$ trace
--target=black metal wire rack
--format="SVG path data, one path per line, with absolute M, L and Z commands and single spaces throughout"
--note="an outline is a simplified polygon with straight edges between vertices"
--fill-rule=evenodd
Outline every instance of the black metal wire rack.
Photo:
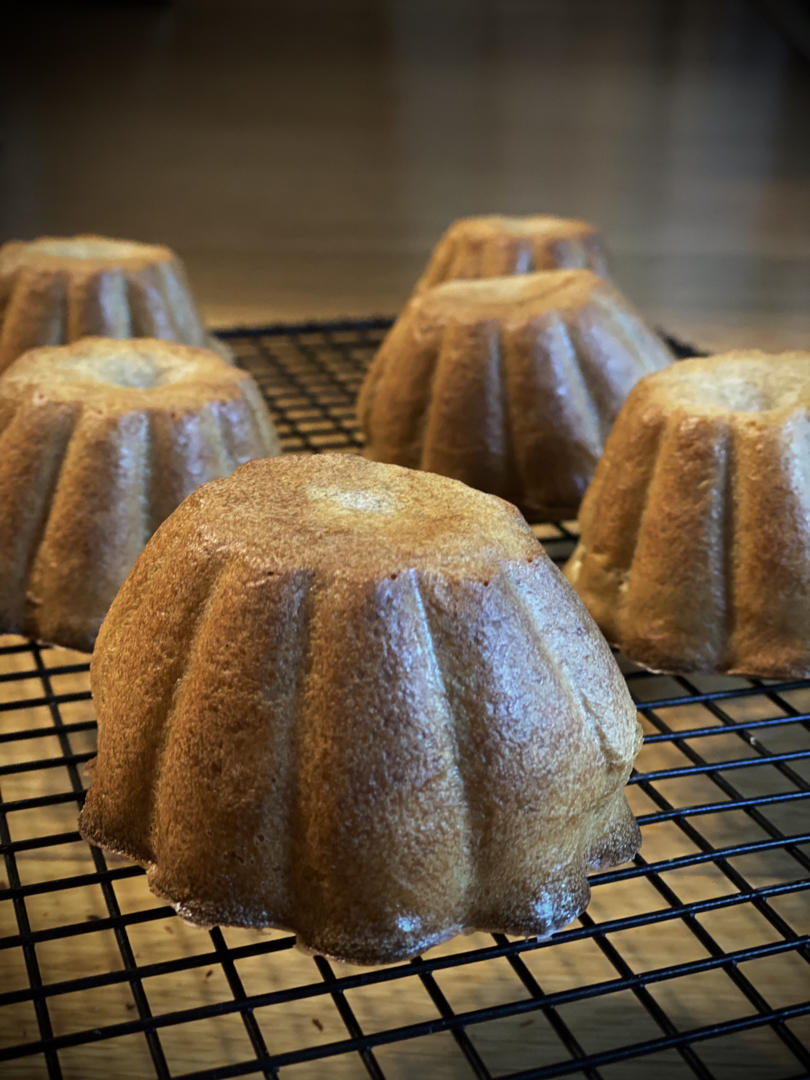
M 85 658 L 20 639 L 0 638 L 0 841 L 6 880 L 0 879 L 0 1075 L 12 1077 L 146 1077 L 218 1080 L 228 1077 L 499 1077 L 511 1080 L 576 1075 L 588 1077 L 805 1077 L 810 1075 L 810 947 L 808 776 L 810 753 L 810 682 L 779 683 L 739 678 L 661 676 L 623 666 L 645 727 L 646 741 L 628 792 L 643 829 L 644 847 L 632 864 L 592 876 L 592 905 L 575 923 L 546 942 L 480 934 L 454 939 L 412 962 L 366 970 L 300 953 L 289 933 L 190 928 L 147 891 L 142 870 L 82 843 L 75 826 L 95 737 Z M 235 329 L 222 334 L 265 393 L 286 450 L 359 449 L 352 403 L 388 319 Z M 535 530 L 554 558 L 565 559 L 576 536 L 571 525 L 550 523 Z

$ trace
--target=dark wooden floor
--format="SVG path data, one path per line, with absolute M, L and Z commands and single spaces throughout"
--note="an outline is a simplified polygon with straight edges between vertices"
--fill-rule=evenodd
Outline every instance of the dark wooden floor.
M 349 313 L 393 312 L 401 305 L 439 233 L 450 219 L 465 213 L 550 211 L 590 218 L 603 226 L 615 255 L 619 280 L 649 316 L 706 345 L 810 346 L 810 71 L 756 4 L 747 0 L 627 0 L 623 2 L 524 0 L 291 0 L 287 3 L 177 0 L 174 4 L 41 4 L 27 0 L 7 28 L 0 198 L 3 237 L 88 231 L 168 242 L 184 256 L 209 318 L 216 323 Z

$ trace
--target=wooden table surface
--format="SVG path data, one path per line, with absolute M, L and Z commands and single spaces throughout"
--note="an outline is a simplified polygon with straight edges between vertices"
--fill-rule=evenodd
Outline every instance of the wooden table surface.
M 457 215 L 479 212 L 551 212 L 586 217 L 604 227 L 620 284 L 651 320 L 706 347 L 810 347 L 810 72 L 755 4 L 743 2 L 469 2 L 201 2 L 164 5 L 19 5 L 6 27 L 0 205 L 1 238 L 87 231 L 169 243 L 184 257 L 207 316 L 214 325 L 398 311 L 444 226 Z M 166 1031 L 169 1066 L 177 1074 L 246 1056 L 244 1028 L 235 1016 Z M 537 1017 L 479 1027 L 475 1045 L 496 1074 L 527 1068 L 551 1052 L 549 1024 Z M 716 1076 L 782 1077 L 797 1074 L 781 1044 L 764 1028 L 705 1048 Z M 724 976 L 659 990 L 661 1003 L 681 1028 L 737 1014 L 740 994 Z M 388 1077 L 458 1077 L 471 1075 L 447 1034 L 380 1050 L 379 1060 Z M 60 1055 L 65 1077 L 152 1076 L 141 1036 L 76 1048 Z M 44 944 L 36 950 L 47 982 L 121 966 L 110 932 Z M 275 1049 L 345 1036 L 338 1013 L 320 1000 L 258 1015 Z M 506 962 L 492 960 L 478 972 L 447 969 L 441 985 L 456 1009 L 475 1008 L 525 993 Z M 59 996 L 50 1003 L 56 1033 L 134 1015 L 127 982 L 100 992 Z M 625 934 L 622 948 L 640 970 L 698 956 L 694 939 L 678 921 Z M 603 954 L 588 944 L 538 953 L 533 971 L 549 990 L 610 977 Z M 351 1000 L 369 1031 L 431 1015 L 424 990 L 394 985 Z M 154 1012 L 229 995 L 219 967 L 151 980 L 149 999 Z M 174 918 L 145 922 L 130 931 L 136 959 L 144 963 L 201 950 L 199 934 Z M 648 1036 L 648 1019 L 629 998 L 578 1021 L 588 1049 Z M 103 915 L 96 888 L 44 894 L 28 905 L 36 929 Z M 21 861 L 23 880 L 40 881 L 90 868 L 85 844 L 30 850 Z M 748 904 L 705 917 L 722 948 L 767 940 L 771 930 Z M 246 961 L 239 972 L 249 993 L 314 978 L 311 958 L 285 953 L 286 965 Z M 808 996 L 802 971 L 777 963 L 750 970 L 763 994 L 774 1003 Z M 75 828 L 75 806 L 62 804 L 45 812 L 14 817 L 13 840 Z M 602 919 L 659 903 L 636 886 L 597 889 L 591 913 Z M 671 878 L 684 901 L 728 893 L 729 883 L 710 865 Z M 0 1016 L 0 1043 L 37 1037 L 32 1007 L 27 1003 Z M 283 1070 L 292 1079 L 362 1075 L 357 1056 Z M 644 855 L 651 860 L 688 850 L 675 825 L 647 830 Z M 115 884 L 125 912 L 154 905 L 141 877 Z M 0 1067 L 0 1075 L 25 1078 L 46 1075 L 41 1058 Z M 661 1078 L 694 1075 L 674 1052 L 656 1059 Z M 0 975 L 5 988 L 28 985 L 21 952 Z M 606 1079 L 647 1074 L 643 1059 L 601 1070 Z M 767 859 L 745 865 L 755 883 L 786 871 Z M 673 795 L 683 805 L 712 797 L 696 780 Z M 785 916 L 808 929 L 801 897 L 781 901 Z M 646 748 L 643 768 L 667 766 L 672 749 Z M 3 783 L 5 799 L 35 794 L 19 776 Z M 10 903 L 0 904 L 0 936 L 17 931 Z M 65 709 L 69 721 L 93 716 L 89 701 Z M 58 692 L 87 687 L 85 676 L 63 677 Z M 724 831 L 740 820 L 716 819 L 716 843 L 728 842 Z M 91 748 L 91 733 L 71 737 L 74 753 Z M 227 931 L 229 944 L 252 940 L 250 932 Z M 708 722 L 685 709 L 683 726 Z M 634 809 L 649 809 L 636 787 Z

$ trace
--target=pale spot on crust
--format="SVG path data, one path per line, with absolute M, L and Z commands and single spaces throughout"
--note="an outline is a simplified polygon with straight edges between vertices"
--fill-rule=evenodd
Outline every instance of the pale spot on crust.
M 7 369 L 5 377 L 21 388 L 28 384 L 38 392 L 45 387 L 40 396 L 49 399 L 62 387 L 71 396 L 78 397 L 80 388 L 105 389 L 149 390 L 174 384 L 209 385 L 214 379 L 223 387 L 235 385 L 242 376 L 213 351 L 159 339 L 141 338 L 113 340 L 102 337 L 89 336 L 67 345 L 42 347 L 28 351 Z
M 306 492 L 310 498 L 331 504 L 331 508 L 336 512 L 384 513 L 389 514 L 395 512 L 398 504 L 391 494 L 383 491 L 359 490 L 349 490 L 313 485 L 307 485 Z
M 763 413 L 810 406 L 810 352 L 788 352 L 781 354 L 768 354 L 755 350 L 741 350 L 706 358 L 695 358 L 674 366 L 656 381 L 655 387 L 672 402 L 693 410 L 692 423 L 707 412 L 738 413 Z

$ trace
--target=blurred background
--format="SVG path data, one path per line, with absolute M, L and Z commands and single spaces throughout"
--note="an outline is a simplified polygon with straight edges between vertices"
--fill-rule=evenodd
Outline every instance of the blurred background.
M 810 15 L 803 0 L 619 0 L 194 0 L 154 3 L 25 3 L 7 8 L 0 174 L 0 239 L 85 231 L 170 244 L 183 257 L 211 325 L 256 324 L 292 318 L 396 313 L 442 231 L 455 216 L 485 212 L 550 212 L 590 219 L 601 226 L 613 251 L 617 281 L 649 318 L 686 339 L 713 349 L 741 344 L 810 349 Z

